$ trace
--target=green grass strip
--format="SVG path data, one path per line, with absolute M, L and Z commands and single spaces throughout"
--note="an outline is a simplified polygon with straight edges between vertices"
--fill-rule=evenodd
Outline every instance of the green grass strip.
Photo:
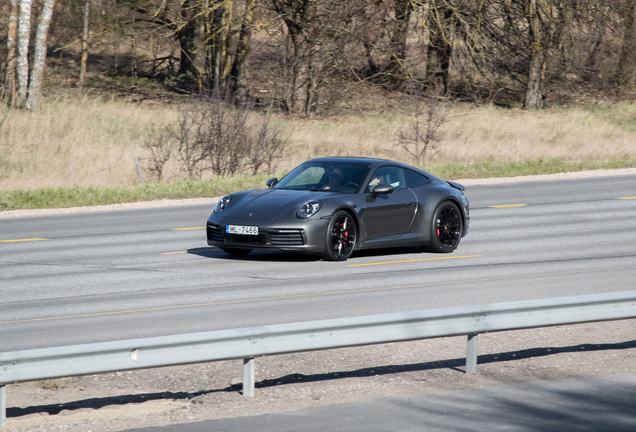
M 149 182 L 127 187 L 50 188 L 33 190 L 0 191 L 0 211 L 23 209 L 47 209 L 81 207 L 159 200 L 215 197 L 236 191 L 265 188 L 265 182 L 270 175 L 242 176 L 218 177 L 206 180 L 183 180 L 167 183 L 157 183 Z M 453 180 L 473 178 L 495 178 L 550 174 L 602 169 L 612 169 L 636 167 L 636 160 L 623 160 L 600 162 L 587 161 L 569 162 L 558 159 L 539 159 L 516 162 L 498 162 L 491 160 L 466 164 L 452 164 L 424 167 L 424 169 L 444 179 Z
M 497 178 L 552 174 L 593 170 L 604 170 L 636 167 L 636 161 L 628 159 L 602 162 L 598 161 L 583 161 L 571 162 L 560 159 L 538 159 L 536 160 L 527 160 L 516 162 L 499 162 L 491 160 L 466 164 L 449 164 L 426 167 L 426 170 L 439 177 L 447 179 Z

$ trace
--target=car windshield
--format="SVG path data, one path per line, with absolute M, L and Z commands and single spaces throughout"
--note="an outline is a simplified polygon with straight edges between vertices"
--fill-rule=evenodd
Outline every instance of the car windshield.
M 362 182 L 366 176 L 367 170 L 367 166 L 348 163 L 318 162 L 308 162 L 302 164 L 294 169 L 277 183 L 273 188 L 280 189 L 285 189 L 323 191 L 328 191 L 350 193 L 354 193 L 358 191 Z

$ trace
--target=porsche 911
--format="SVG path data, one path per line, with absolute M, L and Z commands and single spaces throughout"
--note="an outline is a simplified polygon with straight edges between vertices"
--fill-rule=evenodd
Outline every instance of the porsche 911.
M 470 219 L 470 207 L 461 184 L 443 180 L 427 172 L 400 162 L 371 158 L 329 157 L 314 159 L 304 162 L 280 179 L 274 178 L 268 180 L 264 189 L 239 192 L 222 197 L 208 219 L 206 229 L 208 245 L 217 247 L 231 255 L 245 255 L 256 249 L 291 251 L 320 255 L 326 261 L 345 261 L 357 250 L 420 245 L 425 252 L 446 253 L 454 251 L 468 231 Z

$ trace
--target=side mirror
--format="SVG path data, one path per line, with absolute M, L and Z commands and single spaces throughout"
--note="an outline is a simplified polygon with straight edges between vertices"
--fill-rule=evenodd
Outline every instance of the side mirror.
M 388 194 L 393 192 L 394 191 L 394 187 L 390 185 L 384 184 L 378 184 L 371 191 L 372 195 L 376 196 L 380 194 Z
M 274 187 L 278 182 L 278 178 L 271 178 L 266 182 L 266 186 L 267 184 L 268 188 L 270 188 Z

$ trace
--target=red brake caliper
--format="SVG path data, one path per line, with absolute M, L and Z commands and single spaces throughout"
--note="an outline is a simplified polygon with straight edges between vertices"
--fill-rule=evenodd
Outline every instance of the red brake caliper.
M 341 226 L 341 227 L 343 231 L 344 237 L 342 238 L 341 247 L 342 248 L 346 247 L 348 237 L 347 224 L 347 220 L 346 218 L 344 222 Z
M 345 219 L 344 224 L 343 222 L 342 228 L 344 231 L 344 236 L 343 243 L 345 243 L 346 242 L 348 237 L 347 224 L 347 219 Z

